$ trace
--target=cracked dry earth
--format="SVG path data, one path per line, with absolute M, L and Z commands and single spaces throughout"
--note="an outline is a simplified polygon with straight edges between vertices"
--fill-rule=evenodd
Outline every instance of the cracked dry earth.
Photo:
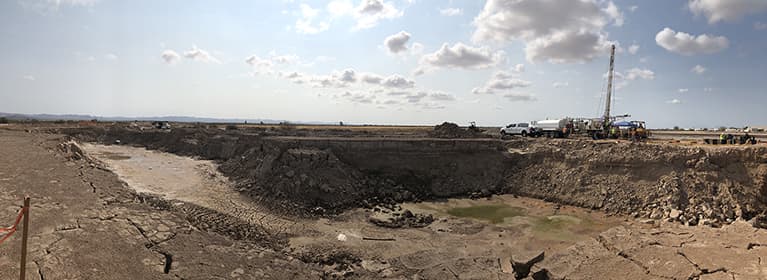
M 31 196 L 31 216 L 26 279 L 294 279 L 319 279 L 318 269 L 253 242 L 238 241 L 221 235 L 201 230 L 189 223 L 183 213 L 153 208 L 149 203 L 142 203 L 138 196 L 123 185 L 114 174 L 82 161 L 71 161 L 58 152 L 57 145 L 62 141 L 59 136 L 0 130 L 0 225 L 5 226 L 13 221 L 25 195 Z M 19 235 L 15 235 L 0 246 L 0 279 L 18 278 L 20 242 Z

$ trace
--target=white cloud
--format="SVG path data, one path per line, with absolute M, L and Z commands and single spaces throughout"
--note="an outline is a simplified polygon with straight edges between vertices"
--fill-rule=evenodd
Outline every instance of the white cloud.
M 532 83 L 528 81 L 516 78 L 510 73 L 502 71 L 497 71 L 483 86 L 475 88 L 472 91 L 473 94 L 493 94 L 499 91 L 509 90 L 517 88 L 523 88 L 528 87 L 532 85 Z
M 112 53 L 109 53 L 104 56 L 105 59 L 110 60 L 117 60 L 118 58 L 118 56 Z
M 525 49 L 527 60 L 532 61 L 547 61 L 559 63 L 568 63 L 589 61 L 598 56 L 609 54 L 609 47 L 614 42 L 609 42 L 603 28 L 610 23 L 619 26 L 623 24 L 623 14 L 612 1 L 580 0 L 547 1 L 533 0 L 519 0 L 515 1 L 495 0 L 488 0 L 482 11 L 474 20 L 474 24 L 477 28 L 473 36 L 474 41 L 499 41 L 503 42 L 515 40 L 523 41 L 526 45 Z
M 457 8 L 444 8 L 446 9 L 441 9 L 439 10 L 441 15 L 446 16 L 453 16 L 462 15 L 463 11 L 461 9 Z
M 757 30 L 767 30 L 767 23 L 759 22 L 755 22 L 753 25 L 754 29 Z
M 410 34 L 404 31 L 400 31 L 399 33 L 389 36 L 385 38 L 384 43 L 390 53 L 398 53 L 406 51 L 408 49 L 406 45 L 411 36 Z
M 636 44 L 632 44 L 628 49 L 628 52 L 633 55 L 637 53 L 640 48 L 640 46 Z
M 167 49 L 168 50 L 164 50 L 161 54 L 161 58 L 168 64 L 173 64 L 177 62 L 180 58 L 180 55 L 173 50 Z
M 295 54 L 277 55 L 276 53 L 272 52 L 270 55 L 271 61 L 277 64 L 296 64 L 300 62 L 300 58 L 296 55 Z
M 672 104 L 681 104 L 682 102 L 681 100 L 677 99 L 674 99 L 667 101 L 667 103 Z
M 373 73 L 366 73 L 368 72 L 359 73 L 352 69 L 346 69 L 342 71 L 335 71 L 328 75 L 306 75 L 298 72 L 286 73 L 280 73 L 281 77 L 289 79 L 295 83 L 301 84 L 306 83 L 310 84 L 315 87 L 326 88 L 344 88 L 356 84 L 365 84 L 379 86 L 383 88 L 396 89 L 409 89 L 415 87 L 415 81 L 406 78 L 398 74 L 394 74 L 386 77 Z M 253 61 L 259 61 L 255 59 Z
M 710 92 L 713 91 L 713 88 L 707 87 L 703 89 L 705 93 L 706 92 Z
M 557 88 L 563 88 L 569 86 L 569 82 L 554 82 L 553 84 L 552 82 L 552 87 Z
M 271 60 L 263 59 L 255 55 L 254 55 L 247 57 L 245 60 L 246 63 L 254 67 L 261 68 L 269 68 L 273 66 L 273 64 Z
M 380 21 L 384 19 L 392 19 L 401 17 L 404 13 L 396 8 L 392 3 L 379 0 L 362 0 L 362 1 L 356 10 L 354 16 L 358 20 L 355 29 L 365 29 L 375 27 L 378 23 Z
M 314 22 L 318 15 L 320 11 L 311 7 L 307 4 L 300 4 L 301 17 L 295 22 L 295 29 L 298 33 L 309 34 L 316 34 L 325 31 L 329 28 L 329 23 L 325 21 L 321 21 L 317 23 Z
M 723 36 L 716 36 L 704 34 L 696 36 L 681 32 L 677 32 L 669 28 L 665 28 L 656 35 L 656 43 L 667 50 L 684 55 L 707 54 L 715 53 L 724 50 L 729 46 L 729 40 Z
M 316 34 L 328 30 L 333 21 L 342 17 L 349 16 L 354 18 L 357 23 L 352 30 L 358 30 L 370 28 L 377 26 L 380 21 L 386 19 L 393 19 L 403 16 L 404 12 L 396 8 L 392 3 L 381 0 L 362 0 L 359 5 L 355 7 L 350 0 L 332 0 L 326 6 L 325 13 L 306 4 L 300 4 L 301 16 L 296 22 L 295 28 L 299 33 L 310 34 Z
M 455 96 L 453 95 L 441 92 L 434 92 L 429 95 L 430 98 L 434 100 L 441 101 L 452 101 L 456 100 Z
M 351 69 L 346 69 L 341 72 L 333 75 L 342 83 L 353 83 L 357 81 L 357 76 L 355 70 Z
M 536 99 L 533 95 L 525 93 L 510 93 L 503 95 L 503 97 L 508 99 L 513 102 L 518 101 L 535 101 Z
M 371 84 L 380 84 L 382 80 L 383 82 L 383 77 L 379 75 L 372 73 L 361 73 L 360 76 L 360 81 Z
M 420 67 L 416 70 L 416 74 L 421 74 L 428 70 L 436 68 L 480 69 L 494 66 L 501 62 L 506 57 L 502 51 L 493 52 L 487 47 L 473 47 L 465 45 L 461 43 L 455 43 L 452 47 L 445 43 L 440 49 L 433 53 L 425 55 L 420 59 Z
M 525 71 L 525 65 L 523 64 L 516 64 L 512 70 L 513 71 L 517 73 L 520 73 Z
M 615 43 L 607 41 L 605 35 L 596 33 L 586 32 L 559 32 L 547 37 L 540 37 L 532 41 L 528 42 L 525 48 L 527 61 L 548 61 L 552 63 L 573 63 L 589 61 L 599 56 L 609 53 L 610 46 Z
M 700 65 L 695 65 L 690 71 L 700 75 L 701 74 L 705 73 L 707 70 L 708 69 Z
M 200 49 L 195 46 L 190 50 L 183 53 L 184 57 L 198 61 L 206 63 L 221 63 L 218 59 L 209 54 L 207 51 Z
M 767 11 L 767 1 L 761 0 L 690 0 L 688 4 L 689 9 L 696 15 L 704 15 L 710 24 L 713 24 L 722 21 L 733 22 L 747 15 L 761 13 Z
M 58 6 L 62 5 L 79 6 L 92 6 L 98 2 L 100 1 L 98 0 L 48 0 L 47 2 L 56 4 Z
M 623 14 L 619 9 L 612 1 L 608 1 L 606 7 L 602 10 L 612 19 L 613 19 L 615 27 L 616 26 L 622 26 L 624 23 L 624 18 Z
M 354 7 L 352 3 L 350 1 L 346 0 L 334 0 L 336 1 L 331 1 L 327 6 L 327 10 L 331 15 L 336 17 L 341 16 L 348 14 L 350 14 L 354 11 Z
M 410 54 L 416 56 L 421 55 L 423 52 L 424 47 L 421 43 L 415 42 L 412 44 L 411 45 L 410 50 Z
M 375 101 L 376 97 L 375 96 L 370 94 L 356 93 L 352 93 L 348 91 L 339 97 L 349 100 L 350 102 L 364 104 L 371 104 Z
M 634 5 L 633 5 L 628 8 L 631 13 L 632 11 L 632 13 L 636 11 L 639 7 L 640 6 Z
M 653 80 L 655 77 L 655 73 L 652 71 L 648 69 L 633 68 L 626 71 L 625 79 L 630 80 L 642 79 L 649 80 Z
M 685 93 L 689 92 L 689 89 L 687 88 L 682 88 L 678 89 L 678 92 L 681 93 Z
M 381 85 L 388 88 L 411 88 L 415 86 L 415 82 L 411 80 L 409 80 L 399 75 L 395 74 L 383 79 L 380 83 Z
M 23 76 L 22 77 L 22 78 L 29 81 L 33 81 L 37 79 L 32 75 L 25 75 Z

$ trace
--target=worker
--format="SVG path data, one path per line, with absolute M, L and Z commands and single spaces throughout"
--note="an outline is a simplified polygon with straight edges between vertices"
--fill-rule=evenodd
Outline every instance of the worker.
M 724 133 L 721 133 L 719 139 L 719 144 L 725 144 L 726 137 Z
M 617 132 L 617 127 L 613 126 L 612 128 L 611 126 L 610 132 L 610 136 L 613 138 L 617 138 L 618 133 Z

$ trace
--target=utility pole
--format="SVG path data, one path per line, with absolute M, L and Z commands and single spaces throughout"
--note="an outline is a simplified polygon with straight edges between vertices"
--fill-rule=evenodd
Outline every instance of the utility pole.
M 610 113 L 612 89 L 613 77 L 614 67 L 615 45 L 612 45 L 608 76 L 607 94 L 606 99 L 605 111 L 603 116 L 604 120 L 604 125 L 605 129 L 609 125 L 610 119 Z

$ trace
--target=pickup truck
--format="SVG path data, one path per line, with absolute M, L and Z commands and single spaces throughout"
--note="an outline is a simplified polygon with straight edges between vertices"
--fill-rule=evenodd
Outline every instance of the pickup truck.
M 512 123 L 503 128 L 501 128 L 500 132 L 501 136 L 512 135 L 520 135 L 524 137 L 530 134 L 531 134 L 533 128 L 531 127 L 529 123 Z

